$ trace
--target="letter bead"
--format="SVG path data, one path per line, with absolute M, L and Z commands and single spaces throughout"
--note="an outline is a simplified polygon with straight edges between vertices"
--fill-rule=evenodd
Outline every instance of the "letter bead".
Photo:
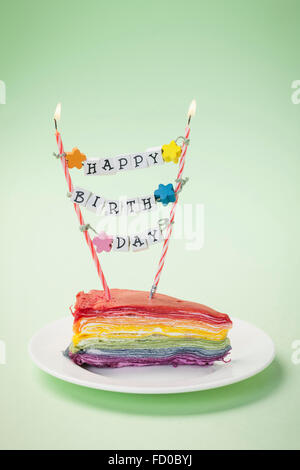
M 113 240 L 112 249 L 113 251 L 117 251 L 128 252 L 129 250 L 129 237 L 127 236 L 115 236 Z
M 92 194 L 91 191 L 85 190 L 84 188 L 76 187 L 75 187 L 71 198 L 72 202 L 83 206 L 85 207 L 91 194 Z

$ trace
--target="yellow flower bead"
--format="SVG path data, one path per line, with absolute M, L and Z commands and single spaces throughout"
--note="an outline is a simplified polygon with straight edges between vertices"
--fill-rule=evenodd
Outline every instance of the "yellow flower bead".
M 162 156 L 164 160 L 164 161 L 169 162 L 173 161 L 176 165 L 177 164 L 181 155 L 181 147 L 177 145 L 175 141 L 171 141 L 170 144 L 163 145 L 162 148 Z

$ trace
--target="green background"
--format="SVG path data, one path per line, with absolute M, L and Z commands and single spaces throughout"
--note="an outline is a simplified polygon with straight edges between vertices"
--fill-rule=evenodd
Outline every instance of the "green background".
M 1 315 L 0 338 L 7 346 L 7 365 L 0 365 L 0 448 L 86 448 L 137 449 L 299 448 L 300 405 L 299 401 L 300 367 L 291 362 L 292 342 L 300 338 L 299 257 L 299 181 L 300 107 L 291 103 L 291 82 L 300 78 L 299 49 L 300 1 L 150 1 L 44 1 L 2 1 L 0 12 L 0 77 L 7 85 L 7 104 L 0 106 L 1 199 L 2 205 L 1 242 Z M 205 245 L 200 251 L 185 251 L 185 241 L 173 241 L 159 288 L 161 292 L 204 303 L 260 326 L 275 340 L 277 359 L 265 372 L 242 383 L 216 390 L 169 396 L 138 396 L 89 390 L 59 381 L 37 370 L 28 357 L 27 347 L 30 337 L 45 324 L 66 315 L 77 291 L 100 287 L 96 273 L 66 194 L 66 187 L 60 164 L 51 154 L 56 150 L 52 117 L 57 102 L 62 101 L 63 111 L 60 125 L 66 150 L 76 146 L 89 155 L 115 155 L 162 144 L 183 133 L 187 108 L 192 98 L 197 98 L 198 108 L 193 124 L 185 175 L 192 178 L 182 194 L 182 202 L 203 203 L 205 207 Z M 148 290 L 161 252 L 157 247 L 139 254 L 110 254 L 100 258 L 110 286 Z M 156 184 L 175 178 L 175 167 L 166 164 L 164 168 L 118 175 L 107 180 L 89 179 L 89 189 L 101 188 L 106 195 L 149 193 Z M 87 182 L 73 169 L 74 183 Z

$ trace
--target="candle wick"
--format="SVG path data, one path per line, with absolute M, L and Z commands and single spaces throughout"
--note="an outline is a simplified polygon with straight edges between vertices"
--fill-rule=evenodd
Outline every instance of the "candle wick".
M 57 121 L 54 117 L 55 130 L 57 131 L 58 130 L 57 125 Z

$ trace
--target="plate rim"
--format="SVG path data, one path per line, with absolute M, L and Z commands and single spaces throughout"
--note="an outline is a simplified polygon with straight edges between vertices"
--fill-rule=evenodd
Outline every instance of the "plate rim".
M 170 394 L 185 393 L 215 389 L 241 382 L 257 375 L 267 368 L 274 360 L 276 353 L 274 341 L 265 331 L 253 324 L 242 319 L 231 317 L 233 324 L 236 322 L 256 328 L 262 333 L 269 342 L 270 351 L 268 359 L 253 371 L 249 370 L 237 377 L 225 378 L 218 383 L 211 382 L 187 385 L 174 386 L 150 387 L 140 388 L 136 386 L 106 384 L 103 382 L 90 382 L 87 380 L 72 376 L 67 376 L 58 371 L 54 370 L 46 365 L 36 357 L 33 351 L 33 346 L 35 341 L 42 331 L 58 323 L 69 320 L 69 317 L 65 316 L 48 323 L 38 330 L 31 338 L 28 344 L 28 352 L 31 359 L 34 364 L 45 373 L 63 381 L 87 388 L 121 393 L 140 394 Z M 150 367 L 161 367 L 159 366 L 147 366 Z M 88 372 L 85 368 L 81 370 Z M 80 367 L 75 364 L 74 367 Z

